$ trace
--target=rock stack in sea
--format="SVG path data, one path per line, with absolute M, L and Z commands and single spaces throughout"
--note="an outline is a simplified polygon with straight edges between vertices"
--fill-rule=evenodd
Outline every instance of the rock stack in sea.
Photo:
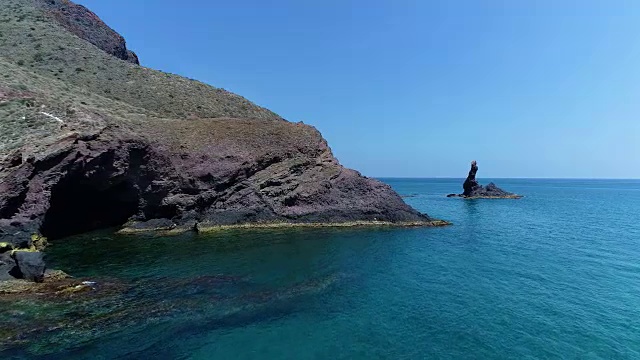
M 471 161 L 471 168 L 465 181 L 463 184 L 463 194 L 450 194 L 446 197 L 458 197 L 474 199 L 476 198 L 497 199 L 501 198 L 508 199 L 517 199 L 522 197 L 522 196 L 502 190 L 492 182 L 485 186 L 480 185 L 476 179 L 476 174 L 478 170 L 477 161 Z

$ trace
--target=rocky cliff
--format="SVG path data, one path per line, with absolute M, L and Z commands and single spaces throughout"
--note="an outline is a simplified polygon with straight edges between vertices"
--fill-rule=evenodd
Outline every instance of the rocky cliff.
M 123 40 L 87 9 L 63 0 L 4 0 L 0 12 L 0 241 L 10 242 L 16 247 L 29 247 L 30 234 L 39 233 L 54 239 L 98 228 L 126 225 L 129 230 L 150 229 L 205 229 L 210 226 L 249 224 L 338 224 L 371 222 L 382 224 L 435 225 L 444 224 L 412 209 L 387 185 L 341 166 L 318 131 L 311 126 L 286 121 L 276 114 L 232 93 L 199 82 L 141 67 L 131 62 Z
M 44 14 L 54 20 L 68 31 L 82 39 L 87 41 L 109 54 L 121 59 L 135 64 L 139 64 L 139 60 L 136 54 L 132 51 L 127 49 L 125 39 L 119 34 L 108 26 L 95 14 L 83 6 L 74 3 L 68 0 L 36 0 L 37 5 L 44 9 Z

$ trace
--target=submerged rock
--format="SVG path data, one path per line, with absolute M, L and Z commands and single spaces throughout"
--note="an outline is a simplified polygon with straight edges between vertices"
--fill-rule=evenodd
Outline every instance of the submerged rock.
M 206 329 L 215 329 L 245 326 L 275 318 L 294 311 L 297 306 L 303 306 L 306 298 L 326 291 L 343 279 L 342 274 L 333 273 L 328 275 L 275 286 L 271 286 L 235 275 L 208 275 L 191 278 L 157 278 L 131 282 L 115 279 L 53 279 L 47 276 L 42 284 L 21 280 L 0 282 L 0 358 L 4 355 L 3 350 L 25 349 L 29 355 L 51 356 L 62 349 L 77 349 L 124 330 L 152 323 L 168 322 L 188 324 L 189 332 L 194 326 Z M 152 342 L 160 344 L 166 339 L 153 337 Z M 176 337 L 176 331 L 167 332 L 167 337 Z
M 45 279 L 53 281 L 58 280 L 69 279 L 73 278 L 70 275 L 61 270 L 47 269 L 45 271 Z
M 502 190 L 492 182 L 485 186 L 479 184 L 476 179 L 476 174 L 478 170 L 477 161 L 471 161 L 471 168 L 465 181 L 463 184 L 463 194 L 448 194 L 447 197 L 479 198 L 494 199 L 502 198 L 507 199 L 517 199 L 522 197 L 522 196 Z

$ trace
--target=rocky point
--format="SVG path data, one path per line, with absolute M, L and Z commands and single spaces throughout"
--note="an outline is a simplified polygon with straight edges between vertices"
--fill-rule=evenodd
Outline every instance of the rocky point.
M 221 226 L 380 225 L 438 226 L 447 224 L 411 208 L 388 185 L 341 166 L 320 133 L 313 126 L 288 121 L 238 95 L 189 79 L 140 66 L 136 55 L 126 48 L 124 39 L 86 8 L 66 0 L 4 0 L 0 12 L 0 119 L 0 242 L 8 244 L 10 256 L 3 255 L 1 268 L 34 281 L 42 280 L 42 255 L 36 252 L 21 254 L 22 250 L 39 251 L 33 239 L 49 238 L 54 241 L 76 234 L 102 228 L 119 227 L 131 232 L 154 230 L 201 231 Z

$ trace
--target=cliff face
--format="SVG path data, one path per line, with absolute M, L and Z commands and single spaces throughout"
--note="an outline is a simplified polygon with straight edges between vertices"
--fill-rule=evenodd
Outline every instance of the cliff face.
M 241 119 L 200 119 L 187 122 L 170 120 L 160 126 L 143 124 L 126 129 L 121 126 L 105 123 L 99 128 L 82 130 L 81 125 L 67 118 L 68 130 L 42 144 L 40 149 L 22 148 L 11 153 L 2 164 L 0 190 L 1 229 L 13 234 L 12 227 L 26 234 L 39 231 L 53 239 L 98 228 L 120 225 L 130 220 L 135 228 L 153 228 L 173 226 L 192 228 L 196 222 L 201 226 L 226 225 L 265 222 L 299 223 L 304 222 L 323 223 L 361 221 L 426 222 L 430 219 L 409 207 L 386 185 L 341 166 L 334 157 L 319 133 L 310 126 L 291 123 Z
M 9 2 L 0 11 L 0 71 L 0 240 L 23 246 L 30 233 L 39 232 L 53 239 L 98 228 L 128 224 L 131 228 L 192 227 L 254 223 L 333 223 L 375 221 L 431 225 L 432 219 L 406 205 L 389 186 L 341 166 L 318 131 L 311 126 L 289 122 L 235 94 L 194 81 L 120 61 L 124 43 L 91 12 L 67 1 L 5 0 Z M 80 19 L 72 20 L 59 13 L 81 14 Z M 81 25 L 82 31 L 69 31 L 70 22 Z M 42 53 L 33 54 L 34 44 Z
M 134 52 L 127 49 L 125 39 L 119 34 L 108 26 L 95 14 L 82 5 L 79 5 L 67 0 L 36 0 L 38 5 L 44 9 L 46 14 L 50 16 L 59 24 L 63 26 L 66 30 L 82 39 L 87 41 L 109 54 L 121 59 L 135 64 L 139 64 L 139 60 L 137 56 Z

